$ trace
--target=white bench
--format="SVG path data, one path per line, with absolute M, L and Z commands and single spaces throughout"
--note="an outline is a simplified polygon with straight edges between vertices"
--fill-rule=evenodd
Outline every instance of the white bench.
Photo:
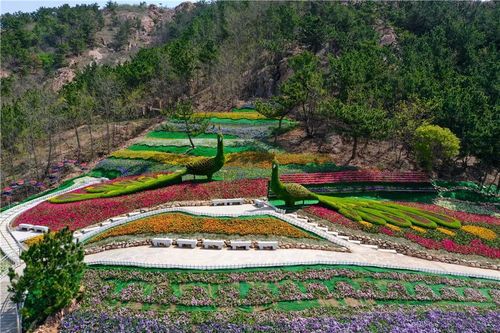
M 197 244 L 198 241 L 195 239 L 177 239 L 176 242 L 178 247 L 180 248 L 184 247 L 195 248 Z
M 40 226 L 36 225 L 34 226 L 33 227 L 33 231 L 35 232 L 48 233 L 49 231 L 49 227 L 45 226 Z
M 31 224 L 19 224 L 17 229 L 21 231 L 27 231 L 32 230 L 34 226 Z
M 269 249 L 274 250 L 276 250 L 278 247 L 278 242 L 276 241 L 257 241 L 257 246 L 259 250 Z
M 237 205 L 241 205 L 244 204 L 244 199 L 242 198 L 236 198 L 232 199 L 213 199 L 212 201 L 212 205 L 215 206 Z
M 264 200 L 257 199 L 254 201 L 254 205 L 259 208 L 261 208 L 265 207 L 266 203 Z
M 95 226 L 97 227 L 90 227 L 82 229 L 81 231 L 83 234 L 88 233 L 95 230 L 99 229 L 101 227 Z
M 122 220 L 128 218 L 126 217 L 113 217 L 115 218 L 110 218 L 109 220 L 110 222 L 114 222 Z
M 204 239 L 203 242 L 203 248 L 207 249 L 209 248 L 222 249 L 224 245 L 224 241 L 222 240 L 212 240 Z
M 130 217 L 135 216 L 141 214 L 141 212 L 134 211 L 136 212 L 130 212 L 125 215 L 128 217 Z
M 111 224 L 111 221 L 103 221 L 105 222 L 101 222 L 100 225 L 101 226 L 105 226 Z
M 239 249 L 249 250 L 249 249 L 251 245 L 251 241 L 230 241 L 230 248 L 234 250 Z
M 166 247 L 170 247 L 172 244 L 172 239 L 168 238 L 153 238 L 151 241 L 153 246 L 158 247 L 162 246 Z

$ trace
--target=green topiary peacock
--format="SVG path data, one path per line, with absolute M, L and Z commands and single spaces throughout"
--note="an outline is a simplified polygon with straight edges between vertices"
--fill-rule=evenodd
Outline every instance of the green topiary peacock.
M 272 165 L 271 189 L 280 199 L 284 200 L 287 206 L 293 206 L 296 201 L 311 199 L 316 199 L 322 204 L 335 210 L 349 219 L 356 221 L 364 221 L 380 225 L 384 225 L 388 223 L 400 227 L 409 227 L 413 225 L 421 227 L 433 229 L 439 226 L 451 228 L 461 228 L 460 221 L 446 215 L 405 206 L 393 203 L 365 199 L 332 197 L 317 194 L 298 184 L 292 183 L 282 183 L 279 178 L 279 165 L 275 159 Z
M 198 175 L 202 175 L 207 176 L 208 180 L 212 179 L 213 174 L 220 170 L 223 166 L 225 162 L 224 148 L 223 143 L 223 136 L 219 133 L 217 137 L 217 153 L 215 157 L 211 158 L 207 158 L 188 163 L 186 166 L 187 174 Z
M 223 146 L 223 138 L 222 134 L 218 134 L 217 141 L 217 153 L 215 157 L 202 159 L 187 165 L 182 169 L 170 174 L 161 174 L 153 176 L 141 176 L 132 180 L 125 180 L 112 183 L 92 186 L 86 188 L 84 193 L 67 193 L 48 199 L 52 203 L 65 203 L 98 198 L 106 198 L 130 194 L 138 192 L 157 188 L 182 182 L 182 176 L 187 174 L 198 175 L 203 175 L 207 176 L 208 180 L 212 179 L 213 174 L 222 168 L 225 162 Z

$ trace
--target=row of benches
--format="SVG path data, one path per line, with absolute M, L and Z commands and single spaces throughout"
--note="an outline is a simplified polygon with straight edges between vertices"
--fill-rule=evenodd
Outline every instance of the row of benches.
M 28 224 L 19 224 L 17 228 L 18 231 L 31 231 L 43 233 L 48 233 L 49 231 L 49 227 L 45 226 L 36 225 Z
M 217 249 L 222 249 L 226 245 L 231 249 L 235 250 L 240 249 L 249 250 L 252 245 L 252 241 L 240 240 L 233 240 L 229 241 L 219 240 L 215 240 L 204 239 L 202 242 L 202 247 L 206 249 L 212 248 Z M 175 242 L 178 248 L 183 248 L 181 247 L 195 248 L 198 243 L 198 239 L 177 239 Z M 278 247 L 278 241 L 256 241 L 256 247 L 261 250 L 266 249 L 276 250 Z M 171 246 L 174 241 L 170 238 L 153 238 L 151 241 L 153 246 L 158 247 L 162 246 L 167 247 Z

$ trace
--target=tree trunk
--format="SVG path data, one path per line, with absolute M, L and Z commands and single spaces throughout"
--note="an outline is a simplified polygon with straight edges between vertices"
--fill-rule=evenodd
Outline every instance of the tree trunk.
M 352 161 L 356 156 L 357 152 L 358 141 L 358 137 L 354 137 L 353 139 L 354 139 L 352 151 L 351 157 L 349 158 L 348 162 Z
M 87 125 L 89 131 L 90 141 L 91 153 L 90 160 L 92 161 L 94 157 L 94 151 L 95 153 L 94 145 L 94 141 L 92 131 L 92 126 L 89 122 Z
M 52 155 L 53 145 L 52 134 L 50 133 L 48 133 L 49 139 L 49 143 L 47 160 L 46 167 L 44 173 L 44 177 L 46 177 L 49 173 L 50 168 L 52 160 Z
M 74 127 L 75 135 L 77 143 L 77 161 L 80 162 L 81 152 L 81 145 L 79 135 L 78 128 L 75 123 Z
M 110 143 L 111 137 L 110 132 L 110 128 L 109 119 L 106 119 L 106 127 L 107 147 L 107 151 L 109 155 L 111 148 Z

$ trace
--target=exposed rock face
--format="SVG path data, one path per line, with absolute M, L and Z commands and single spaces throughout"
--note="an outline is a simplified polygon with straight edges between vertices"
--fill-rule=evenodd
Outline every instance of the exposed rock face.
M 381 21 L 378 21 L 376 25 L 375 30 L 379 33 L 380 37 L 379 43 L 382 47 L 383 46 L 397 45 L 397 36 L 393 28 L 386 25 Z
M 189 12 L 193 10 L 196 6 L 192 2 L 188 1 L 184 2 L 183 2 L 174 8 L 175 12 Z
M 57 73 L 53 81 L 52 86 L 52 90 L 56 91 L 60 90 L 66 83 L 70 82 L 74 79 L 75 75 L 75 73 L 71 68 L 67 67 L 63 67 L 63 68 L 58 69 Z

